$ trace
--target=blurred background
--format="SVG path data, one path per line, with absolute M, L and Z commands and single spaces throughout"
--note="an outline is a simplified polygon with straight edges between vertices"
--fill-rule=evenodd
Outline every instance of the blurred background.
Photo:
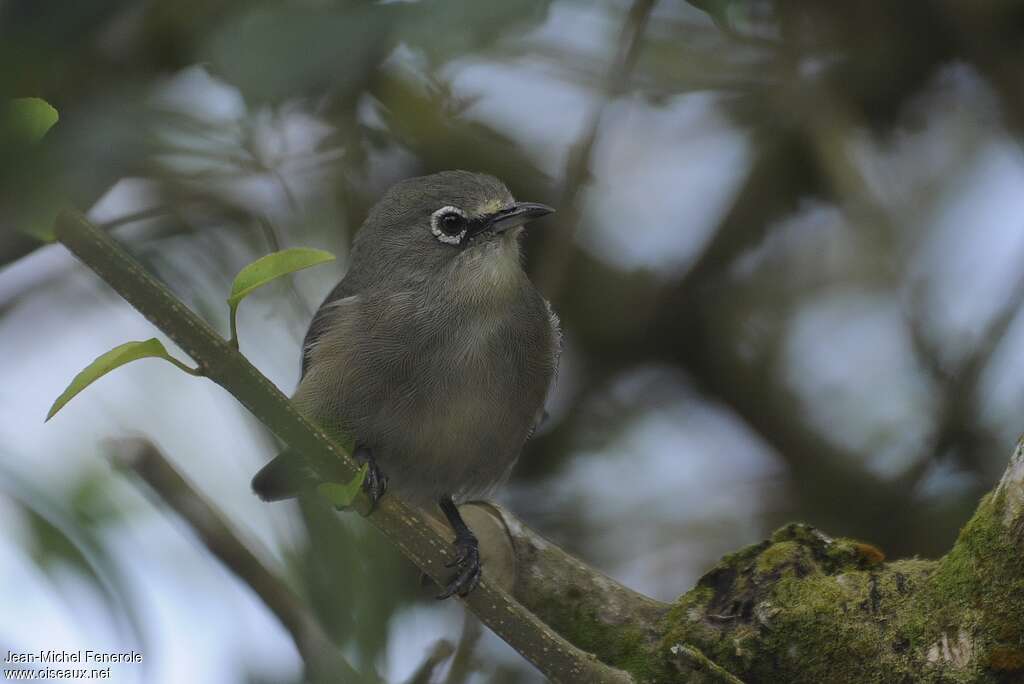
M 328 249 L 339 259 L 265 288 L 240 308 L 242 351 L 287 394 L 298 380 L 300 340 L 316 305 L 345 271 L 350 243 L 369 206 L 396 179 L 462 167 L 496 174 L 522 199 L 553 204 L 560 212 L 526 237 L 526 267 L 562 318 L 567 345 L 547 424 L 529 446 L 500 500 L 537 530 L 625 584 L 667 602 L 685 591 L 720 557 L 795 519 L 875 543 L 891 557 L 941 555 L 1002 470 L 1024 421 L 1024 320 L 1024 157 L 1019 142 L 1024 126 L 1024 11 L 1016 2 L 759 0 L 362 2 L 354 0 L 0 2 L 0 85 L 9 97 L 42 96 L 60 112 L 60 122 L 36 145 L 5 141 L 0 166 L 0 652 L 45 649 L 139 650 L 142 665 L 114 665 L 115 682 L 298 682 L 303 666 L 288 635 L 251 590 L 216 561 L 186 524 L 136 479 L 111 467 L 108 437 L 146 435 L 223 512 L 260 557 L 306 599 L 353 665 L 388 682 L 407 682 L 442 638 L 460 650 L 433 675 L 436 682 L 537 682 L 540 675 L 452 603 L 436 603 L 410 566 L 364 522 L 317 503 L 264 505 L 250 493 L 249 478 L 278 448 L 273 438 L 220 388 L 153 359 L 129 365 L 97 382 L 44 426 L 47 408 L 82 367 L 117 343 L 162 335 L 61 247 L 36 242 L 61 206 L 75 206 L 106 227 L 197 312 L 227 334 L 226 296 L 236 271 L 262 254 L 293 245 Z

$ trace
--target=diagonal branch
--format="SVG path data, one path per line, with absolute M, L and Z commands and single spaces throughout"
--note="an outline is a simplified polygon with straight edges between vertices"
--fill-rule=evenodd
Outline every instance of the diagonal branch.
M 322 431 L 297 411 L 287 397 L 207 324 L 183 304 L 110 237 L 78 214 L 63 212 L 56 222 L 56 238 L 194 359 L 206 376 L 229 392 L 292 449 L 303 456 L 325 480 L 347 482 L 357 475 L 357 463 Z M 610 667 L 572 645 L 485 575 L 479 587 L 464 601 L 480 620 L 551 679 L 557 682 L 629 683 L 633 679 L 625 672 Z M 451 542 L 442 523 L 407 505 L 393 495 L 384 498 L 370 519 L 413 563 L 440 585 L 448 578 L 445 563 L 452 559 Z M 367 511 L 365 496 L 356 503 L 361 512 Z

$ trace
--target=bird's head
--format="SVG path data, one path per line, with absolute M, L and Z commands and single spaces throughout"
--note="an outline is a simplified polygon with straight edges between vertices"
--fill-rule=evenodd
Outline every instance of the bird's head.
M 391 187 L 373 208 L 357 237 L 353 257 L 353 267 L 374 269 L 378 276 L 421 279 L 464 272 L 467 278 L 473 276 L 486 278 L 490 272 L 500 277 L 503 264 L 519 269 L 519 237 L 525 223 L 550 213 L 554 210 L 542 204 L 515 201 L 506 186 L 494 176 L 464 171 L 446 171 L 435 174 L 407 179 Z

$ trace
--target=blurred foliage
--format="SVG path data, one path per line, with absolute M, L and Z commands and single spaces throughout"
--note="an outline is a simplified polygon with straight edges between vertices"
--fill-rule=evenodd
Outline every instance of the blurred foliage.
M 59 118 L 58 112 L 44 100 L 37 98 L 19 98 L 11 101 L 0 123 L 0 129 L 5 134 L 4 142 L 8 144 L 15 144 L 20 139 L 31 143 L 40 140 Z
M 568 0 L 373 2 L 355 0 L 49 3 L 9 0 L 0 4 L 0 88 L 11 97 L 42 97 L 60 112 L 60 122 L 30 149 L 14 143 L 0 161 L 0 265 L 33 258 L 39 244 L 22 231 L 43 225 L 63 206 L 89 209 L 203 316 L 227 329 L 223 299 L 232 275 L 260 254 L 297 246 L 324 248 L 345 260 L 353 233 L 382 189 L 400 178 L 447 168 L 469 168 L 497 174 L 521 198 L 557 205 L 562 236 L 527 239 L 525 260 L 562 317 L 569 344 L 550 420 L 515 473 L 510 503 L 526 520 L 582 555 L 648 576 L 665 595 L 681 592 L 676 566 L 682 556 L 704 563 L 790 518 L 875 542 L 891 557 L 942 552 L 1002 466 L 1024 402 L 1024 378 L 1012 370 L 1012 345 L 1024 284 L 1012 282 L 979 293 L 967 316 L 947 293 L 971 290 L 988 270 L 984 262 L 965 277 L 944 269 L 964 248 L 944 237 L 944 223 L 961 221 L 960 236 L 984 218 L 988 194 L 967 195 L 974 171 L 992 149 L 1015 150 L 1024 127 L 1021 64 L 1024 6 L 1014 3 L 769 0 L 713 0 L 585 3 Z M 287 541 L 290 577 L 329 629 L 369 674 L 388 660 L 395 617 L 421 597 L 414 572 L 372 531 L 318 501 L 302 504 L 302 534 Z M 729 503 L 718 508 L 702 498 L 681 514 L 687 495 L 712 495 L 710 485 L 648 501 L 646 492 L 661 480 L 686 485 L 648 452 L 665 444 L 627 440 L 633 428 L 672 409 L 709 428 L 678 453 L 727 470 L 739 450 L 763 467 L 720 481 L 761 492 L 755 511 L 746 514 L 747 490 L 718 492 Z M 614 528 L 647 530 L 648 558 L 603 558 L 596 500 L 577 494 L 594 482 L 582 476 L 620 458 L 636 464 L 627 484 L 631 515 Z M 311 287 L 279 283 L 252 297 L 267 311 L 263 325 L 291 330 L 296 344 L 336 272 L 324 267 Z M 33 555 L 43 569 L 55 556 L 91 574 L 69 531 L 102 522 L 54 525 L 34 505 L 53 493 L 18 497 L 31 522 Z M 505 661 L 482 665 L 493 682 L 533 681 Z M 1 291 L 0 312 L 8 312 L 39 291 L 12 286 Z M 253 354 L 265 352 L 297 376 L 297 352 L 254 345 Z M 1006 241 L 989 252 L 1013 252 L 1013 240 L 977 230 L 978 240 Z
M 96 501 L 98 495 L 106 499 L 110 486 L 109 478 L 104 479 L 92 473 L 81 478 L 69 502 L 60 501 L 5 466 L 0 469 L 4 486 L 1 492 L 10 498 L 17 512 L 25 521 L 24 541 L 27 553 L 41 571 L 58 587 L 61 573 L 70 569 L 85 581 L 86 586 L 101 596 L 110 610 L 126 644 L 137 646 L 143 639 L 142 621 L 121 570 L 108 554 L 102 535 L 103 528 L 112 523 L 125 511 L 114 511 L 103 501 Z

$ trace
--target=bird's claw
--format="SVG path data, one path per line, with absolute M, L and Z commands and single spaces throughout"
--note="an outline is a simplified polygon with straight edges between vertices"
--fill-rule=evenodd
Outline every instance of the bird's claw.
M 442 594 L 438 595 L 436 599 L 443 600 L 457 594 L 461 597 L 465 597 L 476 588 L 481 579 L 482 569 L 477 539 L 471 535 L 457 537 L 454 543 L 455 553 L 453 560 L 447 563 L 445 567 L 458 568 L 455 576 L 450 580 Z
M 366 476 L 363 482 L 363 489 L 370 501 L 370 511 L 374 510 L 380 500 L 386 492 L 388 487 L 388 478 L 373 461 L 369 461 Z
M 367 471 L 362 484 L 363 489 L 370 501 L 370 512 L 375 510 L 379 501 L 387 491 L 389 481 L 387 477 L 372 458 L 364 460 L 367 466 Z

